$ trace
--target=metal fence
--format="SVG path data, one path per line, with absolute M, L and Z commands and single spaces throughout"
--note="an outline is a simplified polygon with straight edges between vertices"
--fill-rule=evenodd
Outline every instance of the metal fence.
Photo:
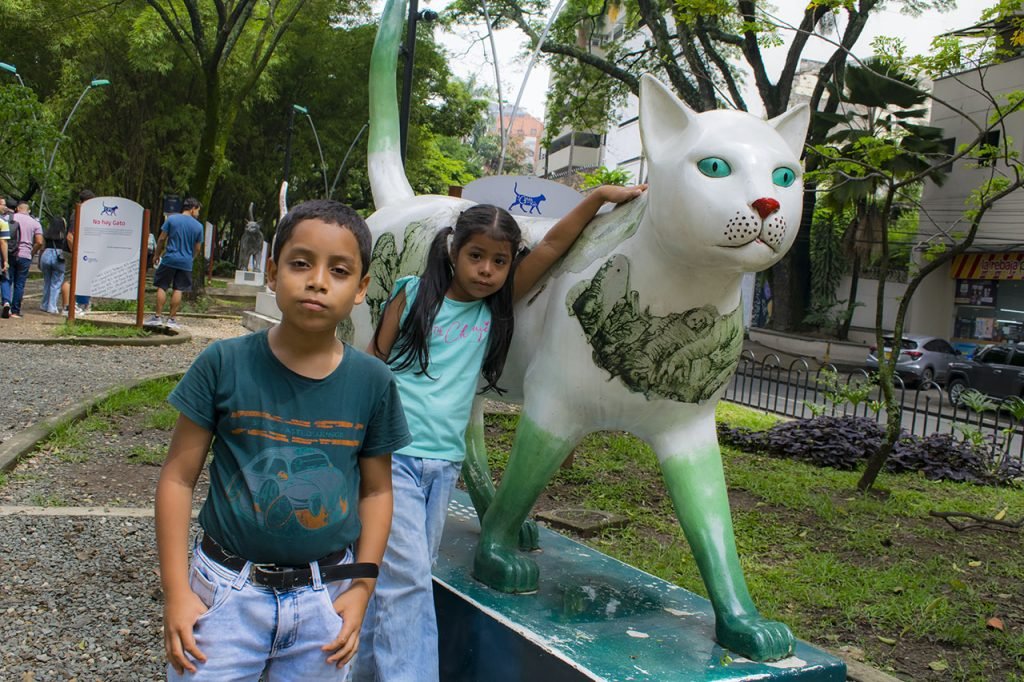
M 768 354 L 759 360 L 749 351 L 743 351 L 737 370 L 724 395 L 724 400 L 794 418 L 809 418 L 820 414 L 862 416 L 884 425 L 887 421 L 885 410 L 880 408 L 881 393 L 867 370 L 840 372 L 832 363 L 819 366 L 812 359 L 798 358 L 785 365 L 777 354 Z M 941 433 L 951 433 L 982 446 L 994 458 L 1010 457 L 1024 463 L 1024 423 L 1013 414 L 1014 399 L 988 401 L 988 409 L 977 411 L 961 402 L 955 405 L 940 386 L 930 381 L 908 387 L 898 375 L 895 379 L 896 398 L 901 406 L 901 426 L 906 432 L 919 436 Z

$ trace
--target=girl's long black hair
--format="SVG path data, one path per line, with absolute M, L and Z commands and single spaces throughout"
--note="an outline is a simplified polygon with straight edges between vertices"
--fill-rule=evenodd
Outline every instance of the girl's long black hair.
M 476 205 L 462 212 L 454 225 L 439 231 L 430 245 L 425 269 L 422 274 L 418 292 L 401 327 L 388 359 L 395 371 L 403 371 L 418 363 L 420 372 L 429 376 L 429 343 L 433 330 L 433 324 L 445 296 L 451 285 L 454 273 L 452 261 L 472 235 L 483 234 L 493 239 L 508 241 L 511 246 L 512 259 L 508 276 L 500 290 L 484 299 L 491 312 L 491 325 L 487 349 L 481 371 L 486 383 L 481 392 L 493 390 L 499 394 L 505 392 L 496 384 L 502 373 L 514 330 L 513 291 L 515 268 L 521 256 L 521 230 L 513 217 L 506 210 L 490 205 Z M 380 324 L 373 337 L 374 348 L 379 349 Z

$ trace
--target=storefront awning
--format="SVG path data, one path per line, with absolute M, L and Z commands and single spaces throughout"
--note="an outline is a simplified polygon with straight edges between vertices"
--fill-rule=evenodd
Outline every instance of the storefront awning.
M 956 279 L 1013 280 L 1024 280 L 1024 252 L 1009 252 L 1005 253 L 976 253 L 962 254 L 954 258 L 951 270 L 951 278 Z

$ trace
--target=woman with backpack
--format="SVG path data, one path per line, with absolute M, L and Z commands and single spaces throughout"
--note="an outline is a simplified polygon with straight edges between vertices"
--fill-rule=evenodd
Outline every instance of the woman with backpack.
M 60 314 L 61 294 L 61 288 L 63 283 L 66 264 L 65 253 L 70 251 L 67 239 L 67 222 L 63 217 L 51 215 L 43 235 L 44 241 L 44 249 L 40 257 L 40 269 L 43 275 L 43 289 L 40 309 L 49 314 Z

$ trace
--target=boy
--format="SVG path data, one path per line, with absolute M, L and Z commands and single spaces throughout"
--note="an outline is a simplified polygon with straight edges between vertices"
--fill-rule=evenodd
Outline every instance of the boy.
M 345 204 L 320 200 L 298 205 L 283 218 L 278 230 L 267 279 L 283 315 L 280 324 L 270 330 L 216 343 L 204 350 L 168 399 L 181 411 L 157 488 L 156 524 L 162 583 L 166 600 L 164 621 L 169 680 L 239 680 L 343 680 L 358 645 L 359 630 L 389 534 L 392 505 L 390 453 L 411 442 L 391 372 L 382 362 L 335 339 L 335 328 L 366 295 L 371 238 L 364 221 Z M 186 551 L 194 486 L 213 442 L 209 493 L 198 518 L 203 530 L 189 570 Z M 355 543 L 355 565 L 348 547 Z
M 164 324 L 162 312 L 167 299 L 167 289 L 171 290 L 169 315 L 166 321 L 166 326 L 173 329 L 179 326 L 176 318 L 183 294 L 192 290 L 192 270 L 195 253 L 201 252 L 204 233 L 203 225 L 197 220 L 201 207 L 200 203 L 193 196 L 184 200 L 181 213 L 169 215 L 161 228 L 154 255 L 154 262 L 159 263 L 153 278 L 154 285 L 157 290 L 156 296 L 155 313 L 146 320 L 146 325 L 159 326 Z

